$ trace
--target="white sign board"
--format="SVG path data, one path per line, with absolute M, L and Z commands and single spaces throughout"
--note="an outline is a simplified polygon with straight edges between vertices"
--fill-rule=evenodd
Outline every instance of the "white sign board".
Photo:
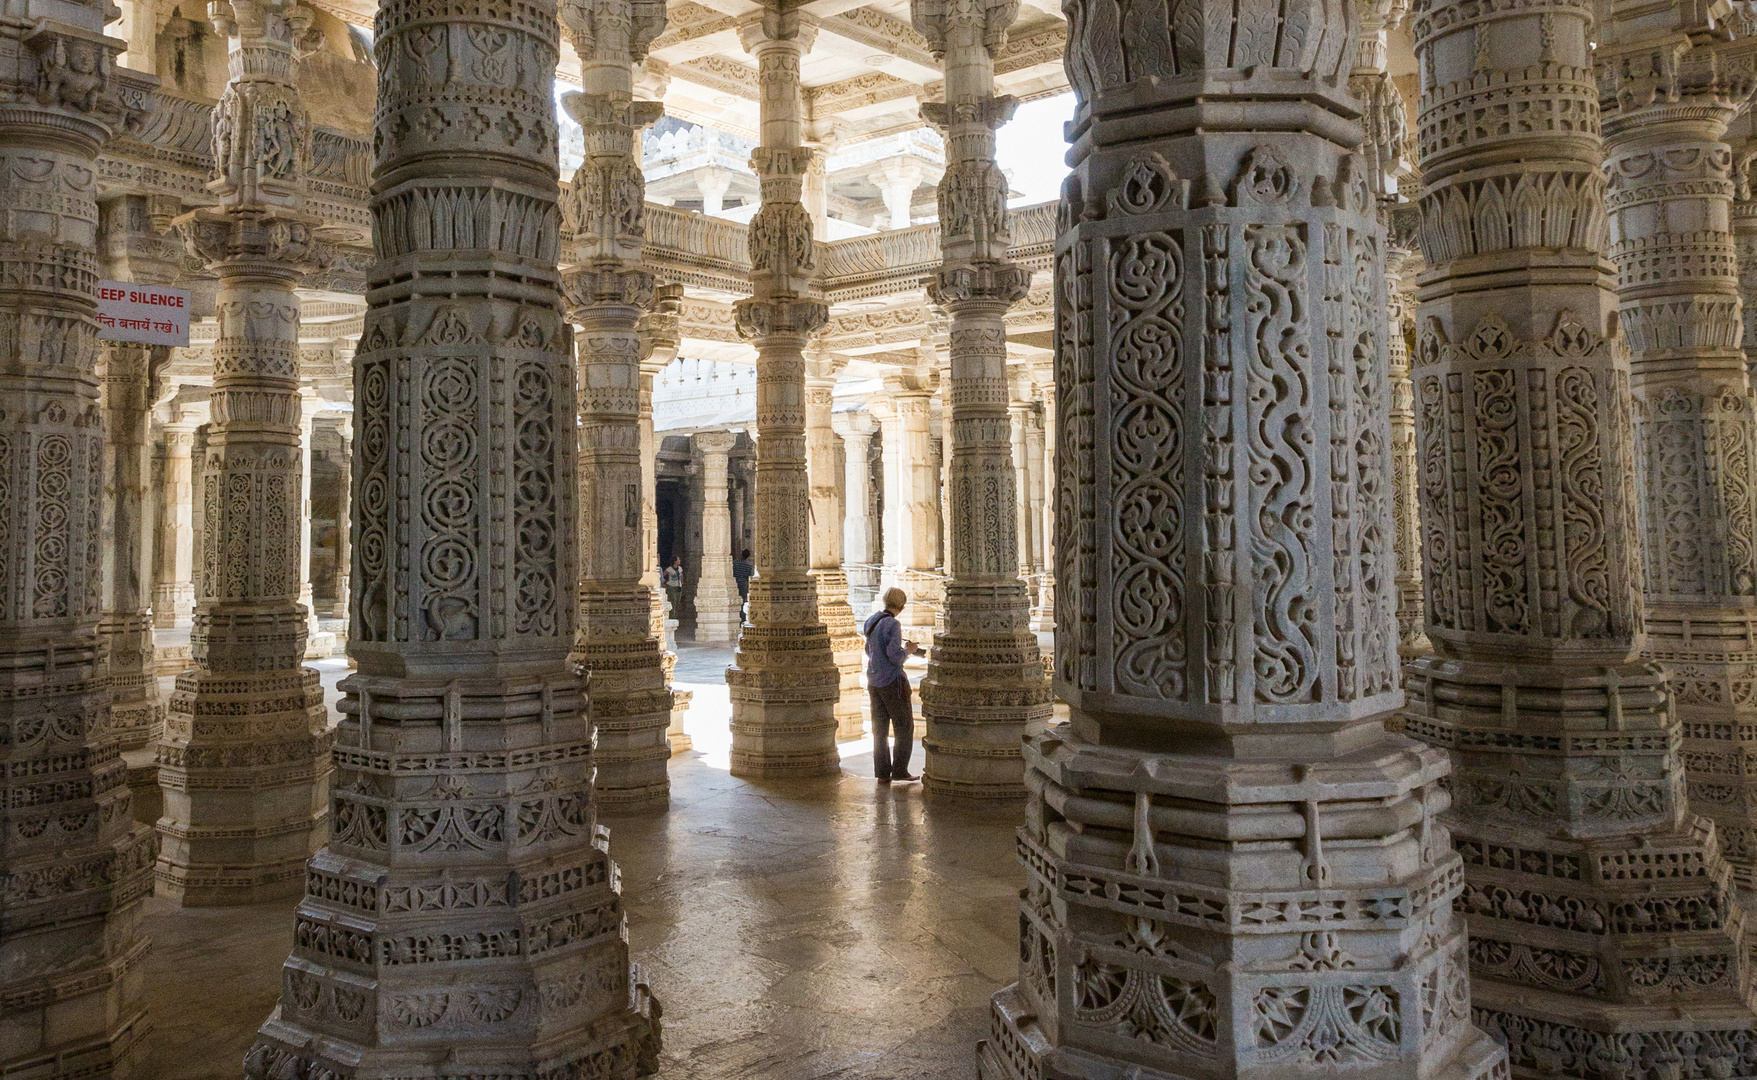
M 186 290 L 123 282 L 99 281 L 97 291 L 100 339 L 172 346 L 187 346 L 189 342 L 190 316 L 190 293 Z

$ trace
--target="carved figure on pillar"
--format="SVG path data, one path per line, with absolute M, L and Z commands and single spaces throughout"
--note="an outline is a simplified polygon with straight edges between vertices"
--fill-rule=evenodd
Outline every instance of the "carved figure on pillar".
M 761 89 L 761 144 L 750 157 L 762 188 L 762 204 L 748 229 L 753 294 L 735 306 L 736 329 L 757 349 L 756 577 L 750 583 L 748 614 L 733 666 L 726 671 L 733 706 L 731 772 L 745 778 L 794 777 L 834 774 L 841 766 L 835 742 L 841 683 L 829 633 L 819 615 L 810 544 L 810 500 L 806 438 L 806 347 L 828 321 L 827 305 L 812 294 L 817 259 L 811 218 L 800 199 L 814 151 L 802 145 L 799 64 L 816 35 L 815 21 L 796 10 L 765 9 L 740 22 L 741 40 L 757 59 Z
M 1385 237 L 1359 155 L 1361 107 L 1346 86 L 1358 16 L 1348 3 L 1324 8 L 1325 34 L 1281 34 L 1295 11 L 1316 28 L 1319 10 L 1262 0 L 1164 5 L 1070 1 L 1067 67 L 1077 97 L 1056 253 L 1056 689 L 1071 719 L 1027 741 L 1019 982 L 995 995 L 992 1035 L 978 1054 L 984 1080 L 1036 1078 L 1383 1076 L 1485 1079 L 1505 1074 L 1505 1055 L 1471 1020 L 1465 926 L 1452 912 L 1462 868 L 1437 817 L 1447 807 L 1447 755 L 1384 729 L 1402 699 L 1397 651 L 1383 314 Z
M 1666 665 L 1684 733 L 1683 751 L 1692 807 L 1714 819 L 1722 852 L 1745 887 L 1757 884 L 1757 776 L 1746 761 L 1757 760 L 1757 703 L 1746 690 L 1757 677 L 1757 425 L 1741 346 L 1742 309 L 1732 211 L 1732 149 L 1725 140 L 1729 123 L 1757 85 L 1757 38 L 1729 41 L 1696 8 L 1673 6 L 1661 21 L 1621 3 L 1613 5 L 1594 54 L 1605 145 L 1610 254 L 1615 265 L 1622 326 L 1630 353 L 1639 506 L 1646 596 L 1646 658 Z M 1656 48 L 1669 59 L 1661 71 L 1652 67 Z
M 947 461 L 946 570 L 942 632 L 936 635 L 920 697 L 926 725 L 924 787 L 933 793 L 982 798 L 1025 795 L 1020 742 L 1040 734 L 1053 711 L 1049 682 L 1030 623 L 1031 596 L 1020 574 L 1020 485 L 1009 413 L 1005 313 L 1028 292 L 1031 271 L 1008 261 L 1007 181 L 994 160 L 994 132 L 1013 115 L 1014 98 L 994 96 L 994 54 L 1001 49 L 1018 4 L 950 0 L 917 0 L 912 19 L 945 67 L 945 102 L 923 104 L 922 115 L 945 134 L 948 163 L 938 189 L 943 264 L 928 285 L 929 298 L 950 315 L 948 399 L 943 440 Z
M 1435 650 L 1407 666 L 1407 732 L 1453 754 L 1451 842 L 1464 861 L 1465 889 L 1457 908 L 1469 920 L 1474 1018 L 1505 1041 L 1515 1077 L 1746 1075 L 1757 1069 L 1743 916 L 1711 825 L 1689 813 L 1680 758 L 1680 732 L 1662 668 L 1643 660 L 1641 553 L 1628 354 L 1619 335 L 1606 241 L 1604 151 L 1586 7 L 1558 0 L 1486 10 L 1472 0 L 1421 0 L 1412 26 L 1422 71 L 1419 150 L 1424 180 L 1417 345 L 1412 368 L 1419 446 L 1427 634 Z M 1481 121 L 1490 104 L 1522 118 L 1510 127 Z
M 124 43 L 103 33 L 105 7 L 26 1 L 0 22 L 0 228 L 0 257 L 8 283 L 0 293 L 0 877 L 6 882 L 0 908 L 0 1075 L 57 1080 L 131 1074 L 149 1029 L 140 974 L 149 943 L 139 930 L 141 902 L 151 892 L 156 840 L 150 828 L 134 825 L 125 768 L 109 725 L 111 693 L 99 624 L 103 614 L 103 556 L 100 539 L 106 449 L 97 370 L 100 347 L 96 317 L 98 152 L 110 138 L 141 119 L 140 105 L 153 80 L 112 66 Z
M 163 732 L 164 706 L 159 693 L 148 603 L 148 585 L 146 511 L 149 497 L 147 427 L 160 373 L 169 358 L 169 347 L 107 342 L 104 347 L 100 377 L 106 439 L 105 502 L 101 533 L 105 547 L 103 574 L 104 606 L 99 628 L 108 645 L 111 691 L 111 729 L 123 751 L 138 749 L 156 742 Z
M 568 658 L 576 643 L 576 390 L 560 270 L 557 124 L 552 101 L 560 24 L 552 2 L 491 6 L 460 0 L 388 0 L 378 7 L 374 44 L 378 82 L 372 198 L 377 257 L 368 275 L 368 309 L 354 365 L 355 434 L 349 652 L 358 670 L 342 682 L 332 840 L 311 860 L 279 1003 L 244 1060 L 246 1079 L 416 1076 L 579 1077 L 630 1080 L 657 1068 L 660 1011 L 630 960 L 617 877 L 596 812 L 592 729 L 581 679 Z M 645 633 L 645 597 L 634 598 L 630 618 Z M 492 99 L 501 121 L 475 123 Z
M 638 323 L 654 298 L 654 277 L 641 268 L 645 191 L 636 144 L 638 132 L 660 118 L 659 103 L 633 100 L 633 73 L 666 23 L 663 0 L 563 0 L 562 17 L 582 64 L 583 92 L 566 95 L 562 102 L 584 131 L 585 155 L 573 181 L 574 264 L 562 277 L 571 321 L 581 328 L 576 344 L 579 400 L 580 620 L 575 656 L 589 680 L 592 713 L 598 736 L 597 800 L 605 813 L 661 812 L 669 807 L 669 745 L 665 736 L 673 703 L 665 675 L 662 635 L 652 633 L 652 592 L 642 578 L 645 567 L 641 425 L 641 365 L 647 351 Z
M 293 290 L 311 252 L 313 220 L 302 211 L 309 125 L 294 85 L 295 66 L 285 5 L 273 0 L 215 1 L 209 14 L 229 40 L 229 83 L 214 113 L 215 176 L 208 186 L 220 203 L 177 219 L 189 249 L 219 277 L 214 380 L 201 492 L 202 559 L 191 637 L 193 667 L 178 676 L 157 757 L 164 798 L 158 892 L 187 905 L 246 903 L 297 893 L 303 886 L 305 861 L 327 836 L 330 739 L 318 673 L 303 667 L 309 611 L 299 603 L 304 516 L 299 383 L 299 301 Z

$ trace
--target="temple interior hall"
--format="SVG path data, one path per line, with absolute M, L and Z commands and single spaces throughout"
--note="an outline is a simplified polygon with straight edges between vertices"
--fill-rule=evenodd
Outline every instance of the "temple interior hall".
M 1757 1080 L 1757 0 L 0 0 L 0 1080 Z

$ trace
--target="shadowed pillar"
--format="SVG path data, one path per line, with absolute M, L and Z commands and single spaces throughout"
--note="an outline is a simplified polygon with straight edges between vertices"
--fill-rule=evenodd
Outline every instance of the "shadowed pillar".
M 1446 754 L 1384 729 L 1403 701 L 1396 645 L 1382 233 L 1360 156 L 1360 107 L 1347 88 L 1357 17 L 1350 6 L 1250 0 L 1179 3 L 1176 21 L 1148 0 L 1069 1 L 1068 70 L 1077 98 L 1056 250 L 1056 688 L 1071 718 L 1026 742 L 1019 982 L 995 995 L 992 1035 L 978 1054 L 984 1080 L 1361 1076 L 1461 1080 L 1504 1076 L 1505 1056 L 1472 1022 L 1464 922 L 1451 913 L 1462 865 L 1437 817 L 1448 806 Z

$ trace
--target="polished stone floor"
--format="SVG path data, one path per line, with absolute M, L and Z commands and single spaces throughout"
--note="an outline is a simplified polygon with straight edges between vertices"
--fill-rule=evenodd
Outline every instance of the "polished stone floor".
M 750 783 L 726 773 L 728 702 L 723 675 L 730 649 L 681 645 L 677 684 L 696 693 L 687 725 L 698 749 L 672 758 L 673 808 L 665 817 L 612 820 L 612 853 L 621 865 L 632 951 L 666 1009 L 662 1080 L 900 1078 L 963 1080 L 974 1076 L 973 1046 L 987 1031 L 987 998 L 1016 971 L 1018 871 L 1011 842 L 1021 806 L 973 807 L 927 799 L 918 785 L 877 786 L 865 741 L 843 743 L 844 774 L 816 781 Z M 250 1037 L 277 997 L 279 967 L 290 946 L 292 900 L 241 908 L 180 911 L 156 898 L 148 901 L 147 927 L 155 942 L 146 970 L 155 1033 L 143 1076 L 156 1080 L 235 1080 Z M 327 685 L 346 672 L 335 662 L 321 665 Z

